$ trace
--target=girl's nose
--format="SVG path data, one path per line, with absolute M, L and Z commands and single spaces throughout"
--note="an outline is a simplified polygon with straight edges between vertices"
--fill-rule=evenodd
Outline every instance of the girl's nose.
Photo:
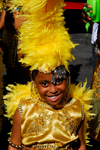
M 56 84 L 55 86 L 52 82 L 49 88 L 49 92 L 52 93 L 57 93 L 57 89 Z

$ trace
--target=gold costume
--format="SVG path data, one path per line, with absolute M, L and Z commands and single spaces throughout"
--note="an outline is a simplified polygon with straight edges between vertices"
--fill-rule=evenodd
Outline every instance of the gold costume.
M 21 131 L 22 135 L 22 143 L 25 145 L 33 145 L 37 143 L 38 140 L 38 144 L 47 143 L 56 143 L 56 145 L 61 146 L 65 145 L 71 142 L 76 140 L 78 138 L 77 131 L 80 124 L 83 118 L 83 114 L 82 105 L 79 100 L 73 99 L 61 109 L 54 109 L 44 102 L 40 101 L 34 106 L 32 100 L 23 100 L 22 98 L 21 103 L 21 105 L 20 105 L 22 109 L 21 113 L 22 117 Z
M 89 100 L 91 100 L 92 96 L 92 90 L 86 90 L 86 84 L 85 82 L 82 88 L 79 83 L 79 85 L 77 85 L 71 84 L 69 90 L 69 99 L 65 104 L 60 106 L 60 108 L 56 108 L 56 109 L 53 108 L 44 101 L 46 100 L 42 100 L 39 95 L 35 93 L 35 89 L 33 86 L 33 95 L 31 98 L 30 87 L 31 83 L 26 84 L 28 85 L 21 85 L 17 84 L 16 86 L 12 85 L 10 85 L 6 88 L 11 92 L 4 96 L 5 101 L 4 99 L 4 101 L 6 108 L 7 115 L 6 115 L 9 119 L 13 119 L 13 115 L 14 115 L 16 109 L 19 108 L 20 114 L 22 119 L 21 124 L 22 143 L 29 148 L 31 146 L 32 150 L 35 148 L 43 149 L 48 148 L 54 149 L 58 147 L 65 148 L 65 149 L 70 148 L 69 150 L 73 147 L 73 146 L 78 148 L 78 131 L 80 127 L 82 120 L 84 120 L 84 136 L 86 136 L 87 122 L 90 118 L 90 114 L 89 110 L 91 107 L 89 104 Z M 38 98 L 38 102 L 36 104 L 34 103 Z

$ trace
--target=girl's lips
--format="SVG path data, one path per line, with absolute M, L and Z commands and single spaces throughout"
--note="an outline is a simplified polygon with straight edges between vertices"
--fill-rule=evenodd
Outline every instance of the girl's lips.
M 60 96 L 60 93 L 59 95 L 53 96 L 47 96 L 50 101 L 54 102 L 58 100 Z

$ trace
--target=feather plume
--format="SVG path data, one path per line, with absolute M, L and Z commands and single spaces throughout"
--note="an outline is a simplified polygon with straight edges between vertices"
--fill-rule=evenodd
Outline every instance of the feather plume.
M 65 23 L 63 13 L 63 8 L 65 5 L 64 0 L 44 0 L 40 1 L 40 0 L 37 1 L 31 0 L 27 2 L 27 0 L 21 0 L 23 1 L 16 0 L 12 0 L 13 5 L 22 5 L 23 9 L 27 10 L 26 11 L 26 15 L 24 14 L 27 19 L 19 30 L 21 34 L 19 40 L 23 41 L 22 42 L 19 46 L 20 52 L 23 53 L 24 57 L 19 61 L 22 63 L 26 66 L 30 66 L 30 70 L 38 69 L 40 71 L 45 73 L 49 73 L 54 70 L 57 66 L 62 65 L 64 65 L 67 70 L 68 70 L 68 61 L 73 61 L 71 60 L 75 59 L 73 55 L 71 55 L 71 52 L 72 48 L 75 48 L 75 44 L 71 41 L 71 38 L 68 33 L 66 28 L 64 27 Z
M 15 112 L 18 107 L 18 105 L 21 99 L 27 99 L 25 100 L 30 99 L 32 99 L 34 103 L 32 104 L 36 105 L 37 101 L 38 98 L 39 100 L 39 94 L 36 94 L 35 91 L 34 84 L 32 88 L 32 93 L 34 96 L 34 98 L 31 94 L 31 82 L 27 82 L 29 83 L 26 85 L 17 84 L 15 85 L 8 85 L 6 88 L 8 92 L 8 94 L 7 94 L 3 97 L 5 106 L 6 112 L 5 116 L 9 118 L 7 119 L 13 119 L 13 116 Z
M 16 86 L 14 85 L 9 85 L 6 87 L 7 91 L 8 91 L 10 92 L 3 97 L 6 110 L 7 115 L 4 115 L 10 119 L 14 117 L 13 116 L 15 112 L 18 107 L 19 102 L 21 98 L 25 98 L 30 96 L 30 88 L 28 87 L 31 87 L 31 84 L 29 83 L 26 85 L 17 84 Z
M 70 97 L 74 97 L 76 99 L 80 100 L 80 101 L 84 108 L 85 119 L 84 122 L 84 136 L 86 140 L 86 143 L 90 142 L 88 140 L 88 135 L 87 137 L 88 133 L 87 131 L 88 127 L 88 121 L 90 121 L 95 114 L 91 113 L 91 110 L 90 109 L 92 108 L 92 104 L 91 106 L 90 104 L 93 98 L 93 90 L 90 90 L 88 87 L 88 89 L 86 88 L 87 80 L 83 83 L 83 87 L 82 88 L 82 83 L 77 84 L 79 85 L 71 84 L 70 88 L 70 92 L 69 93 Z

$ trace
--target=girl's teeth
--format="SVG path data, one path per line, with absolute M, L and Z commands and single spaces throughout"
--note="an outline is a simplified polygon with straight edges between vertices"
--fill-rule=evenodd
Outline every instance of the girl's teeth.
M 55 98 L 57 96 L 54 96 L 50 98 Z

